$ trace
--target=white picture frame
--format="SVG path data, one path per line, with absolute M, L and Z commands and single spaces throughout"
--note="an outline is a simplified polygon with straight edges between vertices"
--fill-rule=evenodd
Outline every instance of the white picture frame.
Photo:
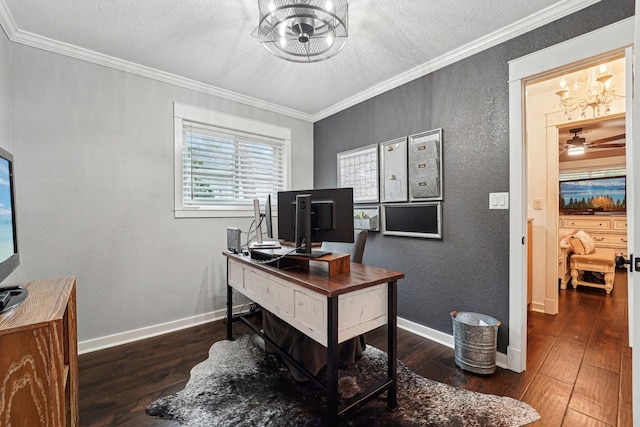
M 380 156 L 380 201 L 384 203 L 389 202 L 406 202 L 408 198 L 407 150 L 407 137 L 402 137 L 396 139 L 384 142 L 379 144 Z
M 337 153 L 337 186 L 341 188 L 348 187 L 353 187 L 353 203 L 375 203 L 379 201 L 378 164 L 378 144 L 374 144 L 343 152 Z
M 412 135 L 408 137 L 408 167 L 409 201 L 443 200 L 443 165 L 442 152 L 443 146 L 442 129 L 436 129 Z

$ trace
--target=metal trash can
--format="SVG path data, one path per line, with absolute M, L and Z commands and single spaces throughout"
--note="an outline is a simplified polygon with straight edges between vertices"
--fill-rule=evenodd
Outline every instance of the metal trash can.
M 454 311 L 450 313 L 453 323 L 453 332 L 455 347 L 455 362 L 457 366 L 464 370 L 479 374 L 492 374 L 495 372 L 496 362 L 497 332 L 501 322 L 490 316 L 482 314 L 470 312 L 458 312 Z

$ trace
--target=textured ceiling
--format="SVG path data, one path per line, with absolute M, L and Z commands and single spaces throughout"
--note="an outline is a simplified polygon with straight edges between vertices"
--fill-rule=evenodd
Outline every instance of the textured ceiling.
M 257 23 L 257 0 L 251 0 L 61 0 L 1 0 L 4 30 L 10 22 L 19 36 L 52 44 L 60 43 L 137 64 L 297 112 L 312 119 L 326 115 L 340 105 L 346 105 L 376 87 L 388 86 L 400 76 L 466 48 L 480 40 L 493 39 L 515 27 L 525 30 L 535 22 L 544 23 L 593 3 L 598 0 L 479 0 L 454 2 L 437 0 L 350 0 L 349 38 L 343 51 L 327 61 L 310 64 L 290 63 L 271 56 L 251 34 Z

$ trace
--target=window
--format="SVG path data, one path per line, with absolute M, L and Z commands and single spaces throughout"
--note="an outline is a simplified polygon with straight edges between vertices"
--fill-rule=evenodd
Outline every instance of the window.
M 573 170 L 561 171 L 559 174 L 559 181 L 595 178 L 610 177 L 626 176 L 626 167 L 612 167 L 610 168 L 603 168 L 596 170 Z
M 175 124 L 175 213 L 175 217 L 218 217 L 249 216 L 253 214 L 253 199 L 258 198 L 263 202 L 269 194 L 275 199 L 277 192 L 288 188 L 288 164 L 291 129 L 175 103 L 174 108 Z

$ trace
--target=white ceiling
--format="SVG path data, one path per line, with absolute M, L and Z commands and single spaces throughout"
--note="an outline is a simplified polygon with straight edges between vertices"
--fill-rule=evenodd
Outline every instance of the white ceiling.
M 312 121 L 320 119 L 485 48 L 581 9 L 600 0 L 482 0 L 464 1 L 418 0 L 350 0 L 349 38 L 343 51 L 327 61 L 309 64 L 290 63 L 272 56 L 250 35 L 257 24 L 257 0 L 0 0 L 0 22 L 12 41 L 31 45 L 178 84 L 198 90 Z

